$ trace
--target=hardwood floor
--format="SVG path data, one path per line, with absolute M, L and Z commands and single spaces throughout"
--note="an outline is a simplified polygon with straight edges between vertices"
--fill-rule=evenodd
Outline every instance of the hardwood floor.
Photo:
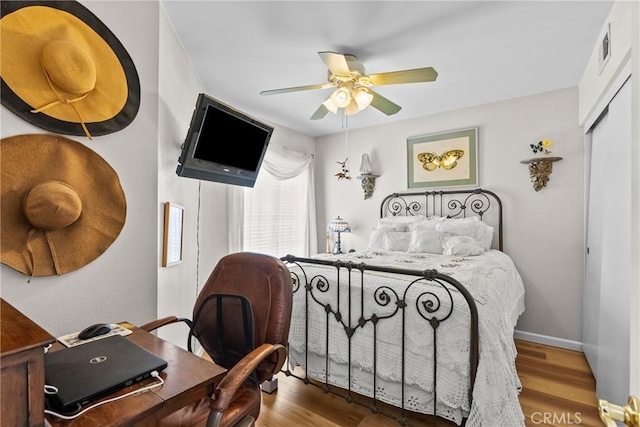
M 519 398 L 528 425 L 576 425 L 594 427 L 601 427 L 605 424 L 600 420 L 597 407 L 597 400 L 595 392 L 595 380 L 583 353 L 517 340 L 518 356 L 516 360 L 517 371 L 523 385 L 523 389 Z M 546 417 L 551 422 L 543 423 L 538 423 L 546 414 L 551 414 Z M 555 423 L 553 418 L 555 413 Z
M 561 426 L 574 425 L 584 427 L 600 427 L 604 426 L 598 415 L 595 391 L 595 381 L 583 353 L 517 340 L 518 356 L 516 362 L 518 374 L 523 386 L 519 399 L 524 413 L 526 426 Z M 346 402 L 343 398 L 323 391 L 311 385 L 306 385 L 298 379 L 279 374 L 278 390 L 272 394 L 263 393 L 262 408 L 255 427 L 396 427 L 401 424 L 391 418 L 378 414 L 373 414 L 368 408 L 355 404 Z M 434 425 L 432 418 L 419 415 L 407 416 L 407 424 L 418 427 Z M 437 419 L 437 426 L 443 427 L 455 426 L 446 420 Z M 510 427 L 500 425 L 484 427 Z

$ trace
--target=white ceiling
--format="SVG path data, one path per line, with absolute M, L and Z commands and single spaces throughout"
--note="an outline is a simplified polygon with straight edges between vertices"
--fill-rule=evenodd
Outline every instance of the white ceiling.
M 612 6 L 611 1 L 391 1 L 219 1 L 161 0 L 165 10 L 205 86 L 207 94 L 255 117 L 290 128 L 311 136 L 332 134 L 342 130 L 343 116 L 330 113 L 320 121 L 308 119 L 331 92 L 331 88 L 266 96 L 259 95 L 265 90 L 327 82 L 327 68 L 316 52 L 329 51 L 355 55 L 369 74 L 433 66 L 439 74 L 435 82 L 377 86 L 372 88 L 403 108 L 396 115 L 388 116 L 371 107 L 347 119 L 349 130 L 568 87 L 577 86 Z

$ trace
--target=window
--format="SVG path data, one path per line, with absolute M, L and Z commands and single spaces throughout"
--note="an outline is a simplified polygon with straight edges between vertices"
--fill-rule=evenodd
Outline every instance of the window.
M 307 240 L 307 202 L 308 175 L 303 173 L 293 178 L 282 180 L 278 180 L 265 170 L 262 170 L 253 189 L 246 189 L 244 193 L 244 250 L 267 253 L 279 257 L 289 254 L 304 254 Z
M 260 252 L 280 257 L 290 254 L 301 256 L 308 256 L 317 253 L 317 246 L 314 185 L 313 154 L 300 152 L 271 143 L 266 153 L 260 173 L 253 188 L 229 186 L 228 198 L 229 208 L 229 248 L 231 252 L 242 251 Z

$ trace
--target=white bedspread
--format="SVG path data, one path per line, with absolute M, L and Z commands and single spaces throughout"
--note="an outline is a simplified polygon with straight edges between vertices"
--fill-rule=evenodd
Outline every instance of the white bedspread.
M 500 251 L 491 250 L 478 256 L 463 257 L 401 252 L 369 251 L 338 255 L 317 255 L 317 259 L 335 259 L 370 265 L 417 270 L 435 269 L 454 278 L 464 285 L 475 299 L 479 315 L 480 357 L 474 390 L 472 407 L 468 408 L 467 396 L 469 367 L 469 311 L 466 303 L 458 292 L 452 290 L 453 314 L 437 328 L 438 365 L 437 394 L 437 414 L 460 425 L 463 417 L 468 417 L 466 425 L 470 427 L 524 426 L 524 416 L 518 401 L 518 395 L 521 385 L 515 369 L 516 348 L 512 336 L 516 322 L 524 310 L 524 287 L 520 276 L 510 258 Z M 415 412 L 433 413 L 433 331 L 428 322 L 419 315 L 415 301 L 430 291 L 439 296 L 443 313 L 450 307 L 446 292 L 440 287 L 422 281 L 411 286 L 404 297 L 405 291 L 415 277 L 378 272 L 367 272 L 365 276 L 364 307 L 363 318 L 368 319 L 374 312 L 380 319 L 377 324 L 376 398 L 397 407 L 401 405 L 402 355 L 400 341 L 403 324 L 406 329 L 405 350 L 405 375 L 404 408 Z M 319 274 L 331 285 L 327 293 L 317 289 L 318 282 L 313 280 L 313 296 L 323 304 L 330 304 L 334 312 L 339 304 L 342 322 L 355 330 L 350 347 L 343 325 L 309 297 L 309 321 L 305 325 L 305 283 L 294 295 L 294 304 L 289 341 L 291 367 L 302 366 L 309 376 L 346 389 L 351 381 L 351 391 L 372 397 L 374 386 L 373 346 L 374 328 L 371 321 L 359 328 L 361 294 L 359 289 L 352 288 L 350 300 L 346 284 L 349 276 L 345 268 L 340 270 L 340 292 L 338 297 L 335 267 L 304 264 L 308 280 Z M 386 288 L 391 303 L 385 305 L 377 304 L 373 292 L 382 286 Z M 389 318 L 383 318 L 398 310 L 397 299 L 406 301 L 405 320 L 400 312 Z M 351 287 L 360 285 L 360 270 L 351 270 Z M 305 342 L 309 343 L 309 360 L 305 365 Z M 328 341 L 329 362 L 328 373 L 324 358 Z M 352 364 L 351 375 L 346 371 L 350 353 Z M 299 269 L 290 263 L 290 271 L 299 273 Z M 308 337 L 305 341 L 305 331 L 308 326 Z

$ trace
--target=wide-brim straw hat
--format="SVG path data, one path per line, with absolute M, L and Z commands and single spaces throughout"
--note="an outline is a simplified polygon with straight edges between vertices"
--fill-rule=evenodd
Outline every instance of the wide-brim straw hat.
M 98 258 L 116 239 L 124 226 L 126 215 L 126 201 L 124 192 L 116 172 L 101 156 L 83 144 L 59 135 L 39 134 L 25 134 L 0 139 L 1 210 L 0 217 L 0 262 L 27 275 L 34 276 L 59 275 L 79 269 Z
M 95 136 L 109 134 L 123 129 L 133 121 L 139 109 L 140 99 L 140 83 L 134 63 L 125 48 L 104 23 L 78 1 L 3 1 L 1 5 L 0 34 L 1 56 L 1 101 L 4 106 L 25 120 L 41 128 L 60 134 Z

